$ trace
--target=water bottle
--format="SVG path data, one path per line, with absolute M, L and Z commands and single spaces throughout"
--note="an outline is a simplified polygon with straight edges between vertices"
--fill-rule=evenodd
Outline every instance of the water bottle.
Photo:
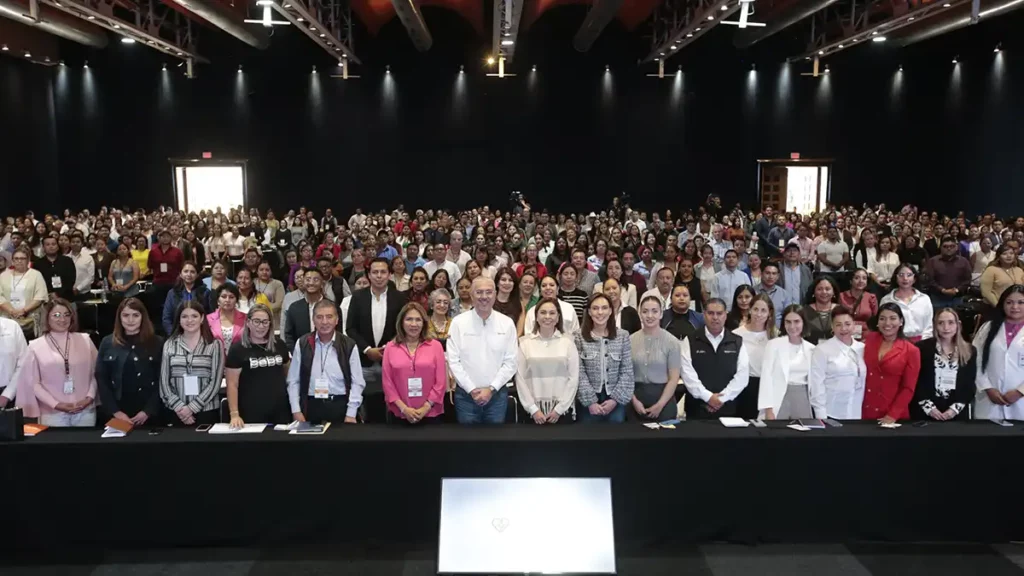
M 101 300 L 103 303 L 107 303 L 108 292 L 109 288 L 107 278 L 103 278 L 101 287 L 102 289 Z

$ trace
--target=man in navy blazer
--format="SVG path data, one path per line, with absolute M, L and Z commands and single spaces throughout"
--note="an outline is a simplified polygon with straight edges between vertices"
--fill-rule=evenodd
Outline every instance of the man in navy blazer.
M 407 301 L 406 295 L 389 283 L 391 274 L 390 264 L 385 258 L 376 258 L 369 264 L 368 275 L 370 287 L 353 292 L 346 321 L 347 335 L 355 341 L 360 355 L 366 387 L 364 393 L 365 420 L 372 422 L 384 422 L 386 411 L 383 397 L 381 365 L 384 347 L 396 334 L 396 323 L 400 311 Z

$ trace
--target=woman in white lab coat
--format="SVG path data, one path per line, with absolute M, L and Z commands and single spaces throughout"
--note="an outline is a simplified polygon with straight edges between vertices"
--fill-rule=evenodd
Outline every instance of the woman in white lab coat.
M 810 402 L 815 418 L 831 418 L 839 420 L 860 420 L 867 371 L 864 359 L 864 344 L 853 339 L 856 323 L 849 309 L 838 305 L 831 312 L 833 337 L 818 344 L 812 354 L 808 383 Z
M 973 342 L 982 357 L 978 364 L 976 382 L 978 392 L 974 402 L 974 419 L 985 419 L 1024 420 L 1024 366 L 1024 289 L 1024 285 L 1016 284 L 1006 289 L 1001 296 L 995 309 L 993 319 L 982 326 Z
M 808 383 L 812 356 L 815 346 L 803 338 L 804 327 L 800 304 L 792 304 L 784 310 L 782 317 L 785 334 L 768 342 L 764 354 L 758 400 L 759 417 L 769 420 L 798 418 L 813 418 L 814 414 L 810 402 Z

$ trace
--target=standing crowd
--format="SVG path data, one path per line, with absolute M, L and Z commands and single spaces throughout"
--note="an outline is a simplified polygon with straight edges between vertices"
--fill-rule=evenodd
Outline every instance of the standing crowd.
M 283 214 L 237 209 L 204 212 L 107 210 L 7 218 L 0 244 L 0 408 L 15 404 L 44 425 L 92 427 L 114 417 L 141 426 L 193 426 L 212 423 L 365 422 L 412 426 L 454 421 L 465 424 L 666 422 L 686 418 L 902 420 L 1024 419 L 1024 218 L 942 216 L 907 206 L 895 213 L 884 206 L 831 208 L 815 214 L 725 209 L 715 197 L 686 213 L 635 211 L 616 198 L 604 211 L 568 215 L 534 211 L 522 200 L 508 212 L 484 207 L 462 211 L 398 209 L 339 220 L 328 210 L 319 218 L 305 208 Z M 78 330 L 78 316 L 99 293 L 117 302 L 112 332 L 99 338 Z

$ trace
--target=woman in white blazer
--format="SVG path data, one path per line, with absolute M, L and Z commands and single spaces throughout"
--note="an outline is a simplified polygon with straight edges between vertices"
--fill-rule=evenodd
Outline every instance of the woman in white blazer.
M 1024 285 L 1016 284 L 1006 289 L 1002 294 L 994 311 L 994 318 L 982 326 L 973 343 L 982 356 L 977 366 L 976 386 L 978 391 L 974 403 L 974 419 L 985 419 L 1024 420 L 1024 366 Z
M 814 418 L 814 413 L 811 405 L 808 383 L 812 354 L 815 346 L 803 338 L 804 328 L 800 305 L 794 304 L 785 308 L 782 315 L 785 335 L 769 340 L 765 348 L 758 399 L 759 418 L 771 420 L 775 419 Z
M 861 420 L 867 370 L 864 359 L 864 344 L 853 339 L 856 323 L 850 310 L 838 305 L 830 312 L 834 337 L 820 342 L 813 351 L 808 382 L 810 401 L 815 418 L 832 418 L 840 420 Z

